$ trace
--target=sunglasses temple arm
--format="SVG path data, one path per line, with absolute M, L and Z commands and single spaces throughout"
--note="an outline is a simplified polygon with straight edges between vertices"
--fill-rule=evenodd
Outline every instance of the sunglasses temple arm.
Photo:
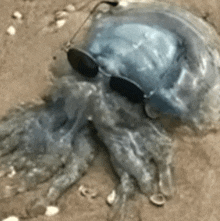
M 115 7 L 116 5 L 117 7 L 118 3 L 117 1 L 110 2 L 112 1 L 102 1 L 98 3 L 97 3 L 90 12 L 89 14 L 83 22 L 79 29 L 78 29 L 70 40 L 67 44 L 64 49 L 66 51 L 68 51 L 69 47 L 74 44 L 74 40 L 77 36 L 85 24 L 97 9 L 101 4 L 107 4 Z

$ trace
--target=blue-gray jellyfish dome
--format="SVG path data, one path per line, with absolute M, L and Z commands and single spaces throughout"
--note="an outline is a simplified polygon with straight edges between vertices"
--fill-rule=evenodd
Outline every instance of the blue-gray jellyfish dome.
M 214 101 L 220 84 L 220 76 L 219 71 L 220 63 L 219 58 L 220 42 L 219 37 L 212 27 L 200 19 L 190 13 L 176 7 L 159 5 L 136 5 L 131 4 L 129 7 L 121 8 L 112 8 L 111 13 L 104 14 L 100 17 L 95 18 L 83 47 L 92 57 L 100 68 L 100 71 L 114 77 L 118 77 L 129 81 L 142 90 L 145 96 L 145 104 L 152 116 L 155 115 L 151 112 L 166 114 L 179 117 L 183 120 L 196 122 L 215 121 L 213 116 L 218 115 L 219 103 Z
M 112 75 L 129 79 L 139 85 L 143 89 L 147 96 L 157 88 L 170 68 L 180 56 L 183 50 L 183 48 L 180 41 L 175 34 L 167 30 L 142 24 L 134 23 L 128 23 L 104 29 L 97 34 L 90 46 L 89 51 L 104 71 Z

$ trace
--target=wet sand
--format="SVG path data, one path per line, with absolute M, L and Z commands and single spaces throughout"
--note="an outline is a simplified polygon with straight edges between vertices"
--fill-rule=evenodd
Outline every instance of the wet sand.
M 51 77 L 50 64 L 56 59 L 54 55 L 61 45 L 72 37 L 93 6 L 97 1 L 81 0 L 46 0 L 42 1 L 32 0 L 27 1 L 19 0 L 1 0 L 0 9 L 0 115 L 4 116 L 9 108 L 13 108 L 22 103 L 30 102 L 41 103 L 41 98 L 47 91 L 51 84 L 50 77 Z M 138 196 L 137 204 L 141 206 L 141 214 L 142 220 L 157 221 L 216 221 L 220 220 L 220 132 L 215 132 L 203 137 L 192 137 L 179 133 L 174 136 L 178 147 L 175 154 L 175 167 L 176 193 L 173 199 L 169 200 L 164 207 L 158 208 L 149 203 L 146 197 L 143 195 Z M 110 163 L 108 154 L 104 149 L 100 147 L 100 151 L 95 161 L 85 176 L 62 196 L 58 203 L 60 210 L 58 215 L 51 217 L 40 216 L 34 219 L 27 219 L 25 220 L 42 221 L 67 221 L 71 220 L 82 221 L 103 221 L 107 220 L 107 214 L 110 208 L 106 203 L 106 198 L 119 181 L 112 168 Z M 220 2 L 217 0 L 173 0 L 172 2 L 189 10 L 209 22 L 220 34 Z M 31 199 L 45 192 L 48 186 L 47 182 L 35 190 L 8 199 L 0 200 L 0 217 L 3 218 L 13 215 L 20 216 L 25 216 L 25 208 L 29 203 Z M 73 3 L 77 9 L 71 15 L 64 26 L 57 30 L 53 24 L 55 12 L 64 9 L 66 5 Z M 98 191 L 98 196 L 93 199 L 89 199 L 81 195 L 78 190 L 80 184 Z M 12 14 L 16 11 L 20 11 L 23 16 L 21 22 L 12 18 Z M 16 28 L 16 34 L 12 37 L 6 33 L 7 28 L 12 25 Z

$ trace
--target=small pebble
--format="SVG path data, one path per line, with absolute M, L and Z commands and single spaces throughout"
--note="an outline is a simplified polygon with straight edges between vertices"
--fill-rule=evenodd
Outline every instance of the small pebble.
M 114 203 L 116 196 L 116 191 L 114 190 L 107 196 L 107 200 L 106 200 L 109 205 L 112 205 Z
M 14 26 L 10 26 L 7 30 L 7 34 L 8 34 L 12 36 L 16 34 L 16 30 Z
M 99 19 L 104 15 L 102 13 L 98 13 L 95 18 L 98 19 Z
M 2 220 L 3 221 L 19 221 L 19 218 L 15 216 L 11 216 L 7 218 Z
M 123 0 L 121 0 L 119 3 L 119 5 L 123 7 L 127 7 L 129 3 L 127 1 Z
M 53 216 L 59 213 L 59 208 L 54 206 L 48 206 L 46 209 L 45 215 L 48 216 Z
M 88 120 L 91 121 L 93 120 L 93 118 L 90 114 L 90 116 L 88 116 Z
M 151 196 L 150 199 L 151 203 L 153 203 L 155 205 L 159 206 L 163 206 L 164 205 L 166 201 L 164 196 L 161 194 L 155 194 Z
M 76 9 L 74 5 L 70 4 L 66 6 L 65 9 L 67 12 L 74 12 Z
M 93 198 L 93 199 L 97 197 L 98 193 L 94 190 L 90 188 L 84 187 L 86 186 L 81 185 L 78 190 L 79 190 L 80 194 L 83 196 L 85 196 L 89 198 Z
M 14 18 L 19 20 L 22 19 L 23 16 L 22 15 L 19 11 L 15 11 L 12 16 Z
M 57 13 L 56 11 L 55 18 L 56 20 L 60 20 L 64 18 L 67 18 L 69 15 L 69 13 L 65 11 L 58 11 Z
M 66 21 L 65 19 L 60 19 L 62 20 L 57 20 L 56 22 L 56 26 L 59 28 L 63 27 L 65 25 Z
M 13 166 L 11 166 L 10 169 L 11 173 L 10 171 L 10 174 L 6 175 L 10 178 L 13 178 L 16 174 L 16 172 Z

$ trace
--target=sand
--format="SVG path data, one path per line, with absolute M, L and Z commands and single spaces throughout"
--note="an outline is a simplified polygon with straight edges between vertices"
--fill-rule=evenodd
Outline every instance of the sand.
M 47 91 L 51 84 L 51 77 L 50 64 L 56 59 L 55 54 L 62 44 L 71 38 L 91 9 L 99 1 L 87 0 L 9 0 L 1 0 L 0 5 L 0 116 L 4 116 L 10 108 L 14 108 L 22 103 L 30 102 L 41 103 L 41 98 Z M 140 194 L 137 198 L 137 205 L 139 205 L 142 221 L 216 221 L 220 220 L 220 142 L 220 131 L 200 138 L 188 136 L 180 133 L 175 135 L 178 148 L 175 154 L 175 167 L 176 193 L 173 199 L 169 200 L 164 207 L 158 208 L 149 203 L 146 197 Z M 41 216 L 37 218 L 25 220 L 52 221 L 107 221 L 107 212 L 111 209 L 106 203 L 106 198 L 119 181 L 111 166 L 108 153 L 101 147 L 98 156 L 85 176 L 62 196 L 58 203 L 60 210 L 58 214 L 52 217 Z M 220 33 L 220 0 L 173 0 L 172 2 L 185 8 L 206 20 Z M 0 200 L 0 219 L 13 215 L 26 217 L 25 207 L 29 206 L 31 200 L 46 191 L 48 184 L 44 184 L 35 190 L 8 199 Z M 62 10 L 69 4 L 73 4 L 76 9 L 71 15 L 64 26 L 56 28 L 54 23 L 54 14 L 58 11 Z M 78 189 L 82 185 L 95 190 L 99 193 L 96 198 L 92 199 L 81 195 Z M 20 20 L 11 17 L 16 10 L 23 14 Z M 16 33 L 12 35 L 6 33 L 9 26 L 14 26 Z

